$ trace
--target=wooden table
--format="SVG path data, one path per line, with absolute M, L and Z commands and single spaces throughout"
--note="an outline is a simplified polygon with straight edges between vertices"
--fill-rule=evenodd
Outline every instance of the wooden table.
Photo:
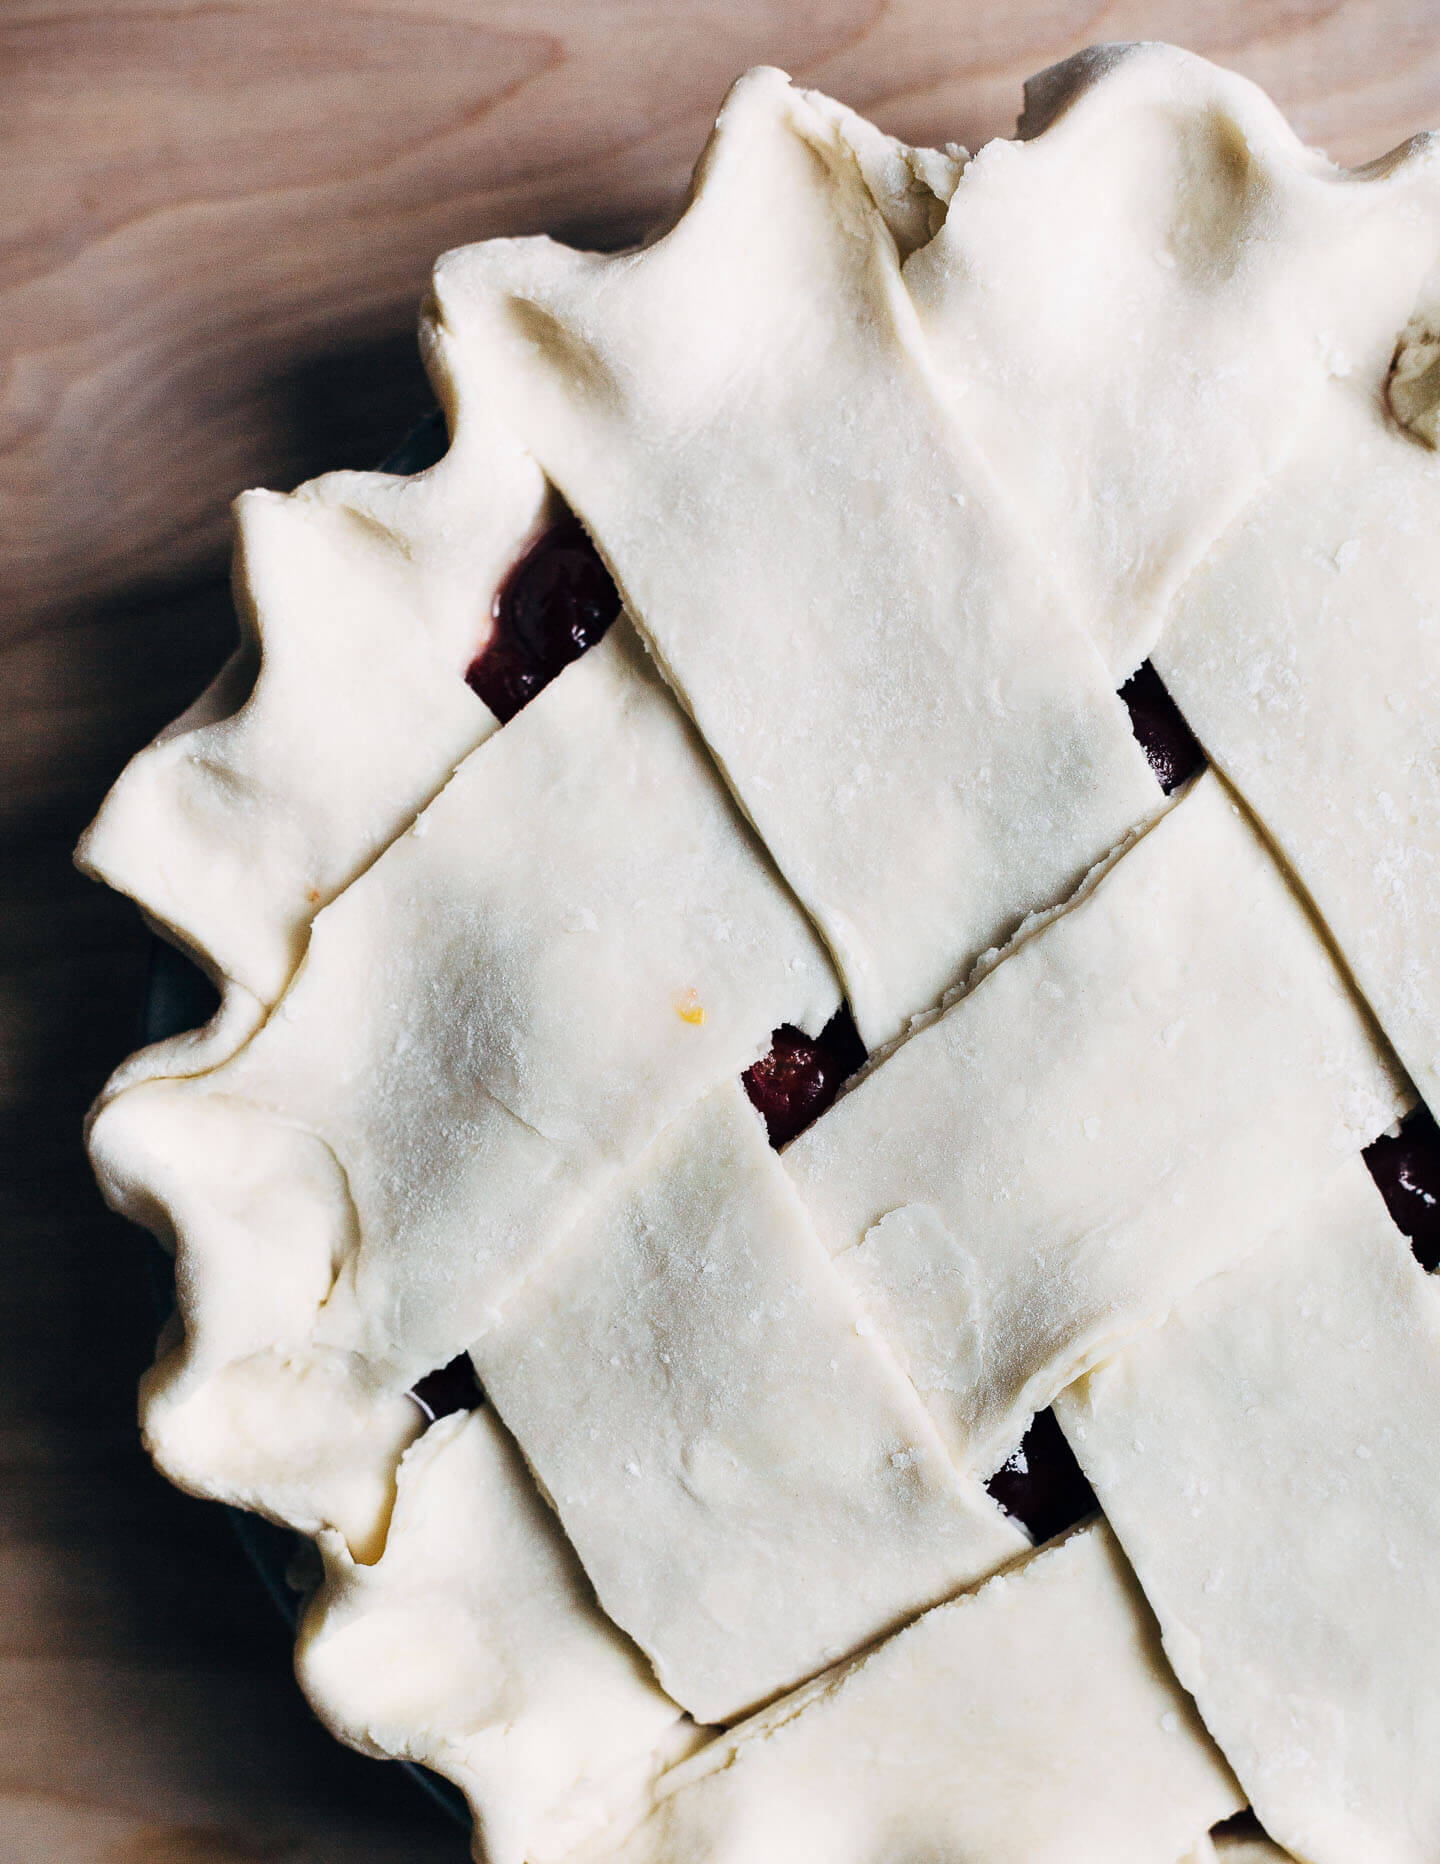
M 153 1334 L 139 1240 L 100 1206 L 78 1145 L 83 1106 L 133 1039 L 145 944 L 134 911 L 73 876 L 67 851 L 125 758 L 198 689 L 227 649 L 227 502 L 244 485 L 286 486 L 328 466 L 374 462 L 428 402 L 411 335 L 431 256 L 469 238 L 542 229 L 602 239 L 637 227 L 680 189 L 728 80 L 747 64 L 770 60 L 857 106 L 909 140 L 979 142 L 1010 127 L 1023 75 L 1096 38 L 1173 37 L 1260 80 L 1284 103 L 1306 138 L 1346 160 L 1366 159 L 1440 117 L 1440 0 L 1116 0 L 355 0 L 94 0 L 9 0 L 0 13 L 0 589 L 5 901 L 0 948 L 0 1092 L 4 1123 L 0 1559 L 0 1859 L 17 1864 L 233 1864 L 256 1859 L 457 1864 L 467 1847 L 397 1771 L 346 1754 L 311 1722 L 290 1679 L 286 1639 L 217 1511 L 177 1496 L 148 1469 L 135 1443 L 132 1390 Z

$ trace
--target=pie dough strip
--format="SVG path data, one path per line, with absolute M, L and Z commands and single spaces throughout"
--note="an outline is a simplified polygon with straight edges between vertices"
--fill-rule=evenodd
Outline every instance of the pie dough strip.
M 1440 972 L 1433 926 L 1440 890 L 1440 457 L 1388 423 L 1366 383 L 1337 385 L 1298 460 L 1217 546 L 1181 595 L 1153 657 L 1158 670 L 1209 753 L 1246 799 L 1303 883 L 1390 1040 L 1432 1110 L 1440 1111 Z
M 1118 1341 L 1163 1316 L 1184 1291 L 1239 1258 L 1404 1109 L 1410 1093 L 1298 899 L 1223 782 L 1208 773 L 1077 902 L 1016 948 L 946 1013 L 897 1049 L 782 1155 L 824 1243 L 927 1402 L 961 1467 L 984 1475 L 1004 1462 L 1032 1414 Z
M 196 1079 L 136 1086 L 101 1111 L 90 1136 L 98 1174 L 115 1201 L 144 1212 L 147 1178 L 164 1173 L 169 1220 L 185 1240 L 181 1295 L 188 1325 L 210 1301 L 222 1248 L 235 1251 L 235 1273 L 226 1273 L 227 1327 L 244 1328 L 246 1253 L 280 1246 L 206 1154 L 216 1122 L 244 1132 L 245 1183 L 272 1175 L 292 1202 L 286 1225 L 314 1234 L 328 1292 L 312 1337 L 318 1346 L 363 1355 L 372 1377 L 395 1390 L 451 1358 L 484 1331 L 498 1303 L 609 1179 L 683 1109 L 754 1062 L 784 1021 L 817 1030 L 835 1009 L 839 993 L 821 945 L 754 841 L 632 632 L 622 623 L 475 754 L 408 832 L 316 920 L 305 965 L 261 1032 L 228 1064 Z M 293 1154 L 303 1144 L 329 1164 L 297 1180 Z
M 298 1677 L 315 1710 L 337 1736 L 372 1756 L 411 1759 L 435 1770 L 465 1790 L 474 1816 L 477 1852 L 489 1864 L 524 1864 L 561 1856 L 595 1826 L 642 1802 L 653 1776 L 694 1744 L 699 1734 L 656 1686 L 643 1660 L 601 1615 L 562 1535 L 492 1413 L 484 1409 L 435 1423 L 404 1459 L 390 1536 L 376 1564 L 357 1565 L 336 1535 L 321 1536 L 326 1581 L 306 1609 L 295 1654 Z
M 1158 1331 L 1143 1336 L 1056 1401 L 1057 1414 L 1158 1615 L 1168 1656 L 1244 1784 L 1266 1828 L 1310 1864 L 1430 1864 L 1440 1851 L 1440 1785 L 1434 1765 L 1440 1726 L 1440 1286 L 1421 1271 L 1359 1160 L 1354 1160 L 1260 1252 L 1191 1293 Z
M 472 401 L 511 424 L 594 534 L 641 629 L 767 848 L 831 947 L 866 1046 L 892 1038 L 1034 908 L 1053 904 L 1160 802 L 1157 788 L 1097 653 L 1071 617 L 980 454 L 949 414 L 899 275 L 895 243 L 865 183 L 845 113 L 791 90 L 782 73 L 760 70 L 741 80 L 726 103 L 682 221 L 648 250 L 610 257 L 574 252 L 544 240 L 494 241 L 450 254 L 436 268 L 433 344 L 459 388 L 461 414 Z
M 81 870 L 136 899 L 153 922 L 221 982 L 233 979 L 267 1007 L 277 999 L 301 958 L 310 921 L 423 809 L 464 757 L 496 729 L 496 719 L 465 683 L 465 670 L 486 639 L 493 593 L 545 513 L 549 493 L 539 469 L 477 411 L 442 462 L 411 479 L 372 473 L 333 473 L 288 495 L 249 491 L 236 504 L 235 592 L 242 644 L 206 695 L 129 763 L 76 850 Z
M 557 1510 L 607 1613 L 649 1653 L 664 1688 L 703 1722 L 730 1722 L 1010 1561 L 1029 1544 L 973 1479 L 959 1478 L 922 1404 L 867 1325 L 817 1238 L 739 1083 L 727 1084 L 671 1125 L 521 1288 L 473 1351 L 481 1381 Z
M 974 1864 L 1168 1864 L 1243 1803 L 1232 1777 L 1164 1662 L 1151 1616 L 1103 1523 L 1095 1523 L 954 1603 L 939 1607 L 850 1667 L 832 1673 L 723 1737 L 661 1781 L 657 1809 L 628 1843 L 581 1848 L 578 1864 L 891 1864 L 910 1859 L 962 1860 Z
M 1036 553 L 1050 568 L 1120 684 L 1150 652 L 1180 584 L 1214 539 L 1306 438 L 1306 415 L 1341 376 L 1377 395 L 1424 276 L 1440 250 L 1440 179 L 1433 137 L 1418 138 L 1383 163 L 1348 172 L 1300 142 L 1271 100 L 1246 79 L 1169 45 L 1096 46 L 1028 82 L 1021 141 L 991 141 L 965 167 L 942 228 L 905 262 L 904 278 L 936 365 L 951 386 L 956 414 L 1014 500 Z

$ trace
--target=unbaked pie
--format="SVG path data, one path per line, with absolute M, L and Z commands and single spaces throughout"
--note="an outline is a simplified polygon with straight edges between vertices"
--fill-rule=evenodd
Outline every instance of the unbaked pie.
M 600 256 L 539 239 L 493 240 L 441 259 L 422 327 L 450 445 L 420 474 L 343 473 L 238 503 L 240 650 L 208 694 L 124 772 L 79 855 L 203 965 L 224 995 L 206 1028 L 133 1057 L 101 1096 L 89 1139 L 105 1194 L 175 1250 L 179 1307 L 142 1394 L 146 1442 L 172 1479 L 315 1536 L 325 1565 L 298 1644 L 302 1685 L 342 1739 L 431 1766 L 463 1787 L 491 1864 L 1155 1864 L 1282 1855 L 1325 1864 L 1435 1864 L 1440 1834 L 1440 1308 L 1435 1285 L 1440 974 L 1431 952 L 1440 832 L 1440 159 L 1429 139 L 1348 173 L 1302 145 L 1252 85 L 1169 47 L 1092 50 L 1031 83 L 1017 141 L 913 150 L 769 69 L 731 92 L 682 213 L 644 248 Z

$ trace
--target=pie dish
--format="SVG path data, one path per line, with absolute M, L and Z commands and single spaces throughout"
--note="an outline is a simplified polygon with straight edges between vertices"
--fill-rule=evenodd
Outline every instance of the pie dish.
M 418 475 L 343 473 L 237 505 L 240 651 L 207 695 L 125 771 L 78 855 L 204 966 L 223 995 L 207 1026 L 132 1057 L 97 1103 L 89 1145 L 105 1195 L 175 1250 L 179 1309 L 141 1393 L 146 1442 L 173 1480 L 314 1535 L 325 1565 L 297 1644 L 302 1686 L 343 1740 L 428 1765 L 463 1788 L 491 1864 L 880 1864 L 1279 1859 L 1417 1864 L 1440 1857 L 1440 1309 L 1432 1280 L 1440 996 L 1427 910 L 1440 851 L 1440 152 L 1428 137 L 1352 172 L 1305 148 L 1251 84 L 1171 47 L 1097 48 L 1031 82 L 1016 141 L 917 151 L 768 69 L 734 87 L 676 222 L 641 249 L 598 256 L 537 239 L 491 241 L 442 258 L 422 326 L 450 446 Z M 1078 1460 L 1067 1505 L 1041 1493 L 1060 1440 Z

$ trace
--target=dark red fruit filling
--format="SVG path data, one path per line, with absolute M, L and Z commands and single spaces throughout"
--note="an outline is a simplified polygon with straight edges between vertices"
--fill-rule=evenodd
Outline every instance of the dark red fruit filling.
M 1377 1138 L 1364 1152 L 1365 1161 L 1396 1225 L 1410 1240 L 1414 1254 L 1426 1270 L 1433 1273 L 1440 1265 L 1440 1130 L 1429 1110 L 1422 1105 L 1404 1119 L 1398 1136 Z
M 600 640 L 619 612 L 620 600 L 613 581 L 578 520 L 569 515 L 541 535 L 516 563 L 494 599 L 492 636 L 467 669 L 466 682 L 502 722 L 508 721 L 567 665 Z
M 1248 1838 L 1263 1838 L 1267 1836 L 1253 1810 L 1246 1809 L 1212 1828 L 1212 1836 L 1232 1836 Z
M 791 1140 L 832 1104 L 841 1086 L 866 1060 L 866 1052 L 847 1008 L 843 1006 L 814 1039 L 790 1024 L 774 1030 L 771 1050 L 743 1074 L 743 1083 L 748 1097 L 764 1119 L 771 1145 L 778 1148 Z
M 1120 690 L 1119 695 L 1129 709 L 1134 734 L 1167 796 L 1206 763 L 1203 751 L 1150 662 L 1145 661 Z
M 1098 1508 L 1098 1503 L 1051 1410 L 1037 1414 L 1014 1457 L 985 1484 L 989 1493 L 1007 1513 L 1021 1521 L 1038 1544 L 1051 1539 Z
M 427 1374 L 416 1383 L 409 1394 L 431 1421 L 456 1412 L 474 1410 L 484 1401 L 469 1355 L 461 1354 L 442 1368 Z

